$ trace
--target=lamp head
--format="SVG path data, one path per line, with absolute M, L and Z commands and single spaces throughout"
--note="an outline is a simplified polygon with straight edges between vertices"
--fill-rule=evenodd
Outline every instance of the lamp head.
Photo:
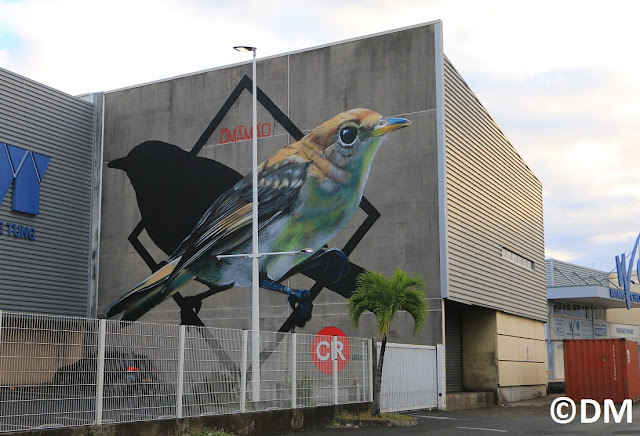
M 243 52 L 254 52 L 258 49 L 256 47 L 246 46 L 234 46 L 233 48 L 238 51 Z

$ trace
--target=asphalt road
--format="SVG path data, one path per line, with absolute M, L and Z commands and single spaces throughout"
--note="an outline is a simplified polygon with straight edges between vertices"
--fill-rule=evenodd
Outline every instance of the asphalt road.
M 475 435 L 485 436 L 498 435 L 563 435 L 567 434 L 602 435 L 640 435 L 640 403 L 636 403 L 632 410 L 632 424 L 627 424 L 625 415 L 620 423 L 611 422 L 605 425 L 603 415 L 597 422 L 590 424 L 581 424 L 579 409 L 575 421 L 569 424 L 559 424 L 553 421 L 550 416 L 549 405 L 521 406 L 506 406 L 455 412 L 421 412 L 410 414 L 418 418 L 419 425 L 412 427 L 378 428 L 346 428 L 328 429 L 302 432 L 315 436 L 375 436 L 398 435 Z M 587 411 L 587 417 L 593 416 L 592 411 Z M 287 433 L 291 436 L 301 433 Z

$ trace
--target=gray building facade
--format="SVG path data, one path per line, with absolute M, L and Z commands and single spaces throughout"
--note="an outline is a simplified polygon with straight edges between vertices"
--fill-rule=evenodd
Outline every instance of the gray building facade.
M 546 386 L 544 324 L 547 318 L 541 184 L 445 55 L 440 20 L 416 26 L 257 60 L 259 163 L 338 114 L 358 108 L 409 120 L 412 125 L 388 134 L 372 162 L 359 208 L 325 248 L 339 247 L 351 261 L 351 271 L 338 281 L 328 281 L 329 268 L 315 274 L 295 274 L 282 281 L 291 288 L 310 289 L 314 295 L 313 317 L 297 332 L 314 334 L 326 326 L 339 327 L 349 336 L 375 337 L 374 315 L 365 313 L 357 330 L 348 323 L 345 305 L 359 270 L 374 270 L 390 275 L 397 267 L 424 276 L 430 309 L 424 330 L 413 337 L 413 320 L 401 312 L 392 326 L 390 341 L 430 345 L 445 343 L 448 392 L 493 390 L 501 402 L 542 395 Z M 11 188 L 0 208 L 0 221 L 36 229 L 37 240 L 5 235 L 0 258 L 17 276 L 0 279 L 0 309 L 102 316 L 113 302 L 162 266 L 212 202 L 251 171 L 252 123 L 251 66 L 250 61 L 77 99 L 2 70 L 0 136 L 15 188 L 14 156 L 30 156 L 41 186 L 39 215 L 11 210 Z M 209 283 L 194 280 L 179 290 L 178 301 L 169 298 L 145 314 L 140 320 L 177 323 L 185 320 L 178 303 L 196 310 L 205 326 L 250 329 L 251 303 L 249 287 L 214 292 Z M 267 290 L 260 290 L 260 327 L 266 331 L 288 330 L 292 312 L 285 295 Z M 198 304 L 197 295 L 210 294 Z
M 503 402 L 543 394 L 546 385 L 544 328 L 546 308 L 541 184 L 444 54 L 440 21 L 259 60 L 257 61 L 259 162 L 296 140 L 295 129 L 304 135 L 339 112 L 362 107 L 387 115 L 409 118 L 412 126 L 391 134 L 375 156 L 364 193 L 364 204 L 328 247 L 348 248 L 350 262 L 362 268 L 391 274 L 397 266 L 425 277 L 430 308 L 426 327 L 416 338 L 411 335 L 412 321 L 402 313 L 392 327 L 391 341 L 424 344 L 446 343 L 447 351 L 447 391 L 493 390 Z M 251 63 L 244 63 L 106 93 L 99 299 L 99 313 L 115 299 L 149 275 L 149 264 L 162 262 L 168 255 L 154 241 L 163 238 L 156 229 L 146 230 L 139 210 L 146 203 L 129 179 L 132 173 L 109 167 L 109 163 L 128 155 L 146 141 L 159 141 L 221 163 L 245 176 L 251 170 Z M 199 314 L 206 325 L 250 329 L 250 289 L 234 288 L 204 299 Z M 314 301 L 313 317 L 299 332 L 314 333 L 326 326 L 337 326 L 351 336 L 374 336 L 374 316 L 367 314 L 357 331 L 347 323 L 344 292 L 324 288 Z M 278 331 L 292 313 L 283 295 L 261 289 L 261 329 Z M 169 298 L 141 319 L 181 321 L 178 305 Z M 285 282 L 290 287 L 312 288 L 315 281 L 298 274 Z M 180 291 L 184 297 L 204 292 L 207 286 L 193 282 Z M 166 208 L 185 207 L 175 195 L 166 195 Z
M 378 270 L 390 275 L 397 266 L 424 276 L 433 295 L 427 325 L 418 338 L 411 338 L 412 321 L 402 314 L 394 325 L 393 339 L 428 344 L 441 342 L 442 328 L 440 288 L 438 183 L 436 85 L 436 47 L 439 36 L 436 26 L 431 25 L 259 60 L 257 84 L 272 105 L 258 104 L 259 163 L 295 139 L 276 118 L 278 110 L 305 134 L 329 118 L 346 110 L 363 107 L 387 115 L 398 115 L 410 119 L 412 126 L 390 134 L 375 157 L 364 194 L 371 207 L 359 209 L 351 221 L 328 246 L 342 248 L 359 232 L 363 235 L 349 256 L 351 262 L 368 270 Z M 150 271 L 126 237 L 141 221 L 135 192 L 125 172 L 108 167 L 109 162 L 127 155 L 138 144 L 151 140 L 160 140 L 191 151 L 194 147 L 226 103 L 229 109 L 197 155 L 216 160 L 244 175 L 251 171 L 251 139 L 241 136 L 251 124 L 251 93 L 246 88 L 228 105 L 229 100 L 245 76 L 251 76 L 251 64 L 245 63 L 161 82 L 105 93 L 105 166 L 104 170 L 100 294 L 100 309 L 141 280 Z M 245 288 L 225 291 L 204 300 L 200 315 L 210 325 L 238 328 L 250 328 L 250 291 Z M 372 314 L 364 315 L 362 328 L 355 332 L 345 320 L 345 297 L 325 288 L 314 302 L 314 315 L 303 331 L 313 333 L 328 325 L 338 325 L 349 335 L 370 336 L 374 332 Z M 285 296 L 261 289 L 261 329 L 278 330 L 290 314 Z M 178 319 L 176 303 L 168 300 L 146 315 L 144 319 Z M 166 258 L 143 231 L 138 238 L 157 262 Z M 295 275 L 288 285 L 309 288 L 314 282 Z M 367 217 L 380 214 L 372 227 L 365 233 L 361 228 Z M 192 284 L 183 292 L 186 296 L 207 288 L 200 284 Z

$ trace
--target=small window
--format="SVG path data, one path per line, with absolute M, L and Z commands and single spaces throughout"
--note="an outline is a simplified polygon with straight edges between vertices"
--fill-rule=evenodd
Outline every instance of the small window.
M 509 261 L 521 266 L 531 271 L 534 271 L 534 262 L 506 248 L 502 247 L 502 258 Z
M 586 319 L 592 319 L 593 317 L 593 308 L 589 306 L 586 306 L 585 310 L 586 314 L 586 316 L 585 314 Z
M 584 318 L 584 312 L 581 305 L 577 304 L 572 304 L 571 307 L 571 316 L 575 318 Z
M 585 305 L 573 304 L 572 307 L 572 316 L 576 318 L 590 319 L 589 318 L 588 313 L 588 309 Z

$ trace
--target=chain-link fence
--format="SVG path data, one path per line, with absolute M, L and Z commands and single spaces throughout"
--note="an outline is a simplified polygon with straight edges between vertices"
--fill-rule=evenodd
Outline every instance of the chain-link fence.
M 0 311 L 0 432 L 22 431 L 31 429 L 76 426 L 246 412 L 254 411 L 373 401 L 372 341 L 367 339 L 283 333 L 259 332 L 258 353 L 253 353 L 252 336 L 249 331 L 239 330 L 90 319 Z M 259 371 L 254 369 L 252 355 L 257 357 Z

